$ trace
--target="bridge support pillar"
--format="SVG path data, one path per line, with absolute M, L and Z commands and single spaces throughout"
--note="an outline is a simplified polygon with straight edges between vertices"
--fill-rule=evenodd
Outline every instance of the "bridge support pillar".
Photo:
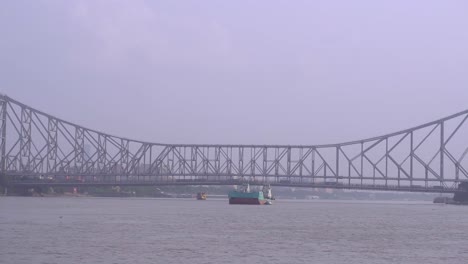
M 458 191 L 454 194 L 454 196 L 453 200 L 458 203 L 468 204 L 468 182 L 461 182 L 458 187 Z
M 7 184 L 6 177 L 4 173 L 0 173 L 0 196 L 3 193 L 5 193 L 6 196 L 7 187 Z

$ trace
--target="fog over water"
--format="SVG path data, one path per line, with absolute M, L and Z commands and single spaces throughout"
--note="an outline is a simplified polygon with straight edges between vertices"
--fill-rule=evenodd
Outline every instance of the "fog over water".
M 468 108 L 468 51 L 468 3 L 464 1 L 225 1 L 20 1 L 2 1 L 0 13 L 0 92 L 46 112 L 85 126 L 117 135 L 149 141 L 173 143 L 311 144 L 333 143 L 380 135 L 424 123 Z

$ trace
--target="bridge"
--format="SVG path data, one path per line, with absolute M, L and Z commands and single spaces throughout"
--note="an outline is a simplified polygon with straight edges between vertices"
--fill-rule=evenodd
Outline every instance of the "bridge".
M 251 184 L 279 186 L 348 189 L 449 193 L 457 192 L 460 183 L 468 179 L 468 127 L 467 122 L 468 110 L 412 128 L 381 136 L 337 144 L 315 145 L 223 145 L 201 144 L 171 144 L 147 142 L 116 136 L 83 127 L 35 109 L 5 95 L 0 95 L 1 185 L 14 187 L 57 186 L 124 186 L 167 185 L 233 185 L 247 182 Z

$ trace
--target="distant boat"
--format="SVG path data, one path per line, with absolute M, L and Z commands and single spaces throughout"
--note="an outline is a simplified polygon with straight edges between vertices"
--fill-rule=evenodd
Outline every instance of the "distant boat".
M 244 204 L 255 205 L 272 204 L 271 200 L 273 199 L 270 186 L 264 186 L 263 191 L 251 191 L 248 183 L 242 186 L 240 191 L 236 190 L 233 190 L 228 193 L 229 200 L 229 204 Z
M 197 195 L 197 200 L 206 200 L 206 193 L 204 192 L 198 192 Z

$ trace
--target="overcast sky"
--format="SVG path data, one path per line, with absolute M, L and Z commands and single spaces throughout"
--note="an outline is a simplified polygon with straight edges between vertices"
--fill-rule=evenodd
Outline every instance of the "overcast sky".
M 108 133 L 143 140 L 168 143 L 311 144 L 334 143 L 375 136 L 418 125 L 468 108 L 468 1 L 389 1 L 271 1 L 95 1 L 35 1 L 1 0 L 0 5 L 0 91 L 24 103 L 67 120 Z

